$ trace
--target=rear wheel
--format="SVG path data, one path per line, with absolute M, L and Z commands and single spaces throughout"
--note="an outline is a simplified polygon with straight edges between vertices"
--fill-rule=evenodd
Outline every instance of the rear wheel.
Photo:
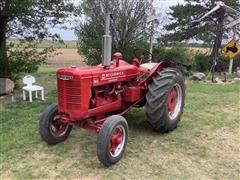
M 99 161 L 105 165 L 105 166 L 109 166 L 114 164 L 118 162 L 122 157 L 127 143 L 128 135 L 128 126 L 127 122 L 124 117 L 118 115 L 115 115 L 108 117 L 104 123 L 103 124 L 98 136 L 97 141 L 97 153 Z
M 72 125 L 62 122 L 58 113 L 58 108 L 57 104 L 52 104 L 43 112 L 41 118 L 40 117 L 39 130 L 40 136 L 41 136 L 43 140 L 49 144 L 53 145 L 63 141 L 67 139 L 72 129 Z
M 149 85 L 149 90 L 146 96 L 147 102 L 145 106 L 147 119 L 150 124 L 154 130 L 161 132 L 167 132 L 172 130 L 176 128 L 178 123 L 180 120 L 183 109 L 185 96 L 185 86 L 183 77 L 176 69 L 172 68 L 167 68 L 157 73 L 152 79 L 152 81 Z

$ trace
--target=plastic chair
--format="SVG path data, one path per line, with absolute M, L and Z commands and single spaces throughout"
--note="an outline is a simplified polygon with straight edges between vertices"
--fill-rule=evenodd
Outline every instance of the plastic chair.
M 29 101 L 32 102 L 32 93 L 35 92 L 35 97 L 38 98 L 38 91 L 41 91 L 41 99 L 44 100 L 44 88 L 42 86 L 34 85 L 32 84 L 36 82 L 35 78 L 33 76 L 29 75 L 25 76 L 23 79 L 23 83 L 27 85 L 22 88 L 23 90 L 23 100 L 26 100 L 26 91 L 29 92 Z

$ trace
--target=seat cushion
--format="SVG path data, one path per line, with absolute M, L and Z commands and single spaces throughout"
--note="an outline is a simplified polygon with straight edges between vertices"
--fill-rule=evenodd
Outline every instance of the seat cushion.
M 35 85 L 31 85 L 33 86 L 25 86 L 24 85 L 23 90 L 29 91 L 32 91 L 43 90 L 43 87 L 41 86 Z

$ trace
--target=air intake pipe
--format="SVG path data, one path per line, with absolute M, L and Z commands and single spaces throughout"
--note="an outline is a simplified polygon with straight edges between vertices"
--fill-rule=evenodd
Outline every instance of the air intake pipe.
M 111 56 L 112 52 L 111 54 L 112 48 L 112 36 L 110 34 L 110 19 L 112 14 L 111 13 L 107 13 L 106 15 L 105 26 L 105 35 L 103 35 L 102 42 L 102 64 L 106 70 L 107 69 L 108 69 L 111 63 Z

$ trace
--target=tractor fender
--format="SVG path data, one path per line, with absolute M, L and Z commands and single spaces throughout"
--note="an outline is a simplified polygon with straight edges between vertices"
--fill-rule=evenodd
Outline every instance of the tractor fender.
M 149 72 L 149 73 L 146 79 L 145 80 L 146 83 L 150 78 L 151 80 L 152 75 L 153 77 L 154 75 L 157 71 L 161 71 L 163 69 L 171 66 L 170 63 L 169 63 L 165 61 L 162 61 L 158 63 L 147 63 L 141 64 L 141 67 L 146 68 Z
M 146 69 L 144 70 L 148 72 L 148 76 L 145 78 L 147 79 L 145 79 L 139 83 L 139 85 L 142 84 L 146 83 L 145 84 L 147 85 L 149 80 L 150 80 L 152 76 L 154 76 L 157 71 L 161 71 L 162 69 L 167 68 L 171 66 L 171 64 L 165 61 L 162 61 L 158 63 L 145 63 L 140 65 L 140 68 Z

